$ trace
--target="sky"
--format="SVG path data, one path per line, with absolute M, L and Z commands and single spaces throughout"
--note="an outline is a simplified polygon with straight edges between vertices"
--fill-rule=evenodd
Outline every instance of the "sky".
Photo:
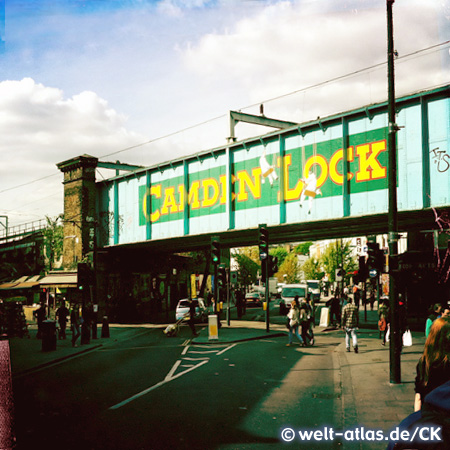
M 224 145 L 229 134 L 228 110 L 259 114 L 259 105 L 263 103 L 265 116 L 299 123 L 387 100 L 387 34 L 385 0 L 7 0 L 0 1 L 0 236 L 7 219 L 9 227 L 16 227 L 63 213 L 63 174 L 56 168 L 58 163 L 83 154 L 95 156 L 101 160 L 148 166 Z M 398 0 L 393 4 L 396 86 L 397 97 L 447 84 L 450 80 L 450 0 Z M 237 124 L 238 140 L 270 131 L 253 125 Z M 97 171 L 98 180 L 114 176 L 113 171 Z

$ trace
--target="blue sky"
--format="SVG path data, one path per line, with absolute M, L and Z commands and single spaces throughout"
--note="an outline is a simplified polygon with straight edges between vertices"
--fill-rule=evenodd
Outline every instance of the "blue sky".
M 8 215 L 11 225 L 62 213 L 62 176 L 55 167 L 58 162 L 86 153 L 108 160 L 119 160 L 135 164 L 150 165 L 224 144 L 228 130 L 226 115 L 231 108 L 257 114 L 259 103 L 264 102 L 266 115 L 299 122 L 384 100 L 386 96 L 386 70 L 384 66 L 313 89 L 307 87 L 384 62 L 386 58 L 386 13 L 384 0 L 178 0 L 144 1 L 8 0 L 5 10 L 4 51 L 0 56 L 0 155 L 0 215 Z M 396 68 L 398 96 L 449 82 L 449 44 L 433 47 L 449 39 L 449 1 L 397 0 L 394 5 L 395 46 L 399 53 Z M 243 126 L 239 130 L 239 139 L 266 131 Z M 154 142 L 124 153 L 120 150 L 149 141 Z M 185 132 L 176 132 L 204 122 L 208 123 Z

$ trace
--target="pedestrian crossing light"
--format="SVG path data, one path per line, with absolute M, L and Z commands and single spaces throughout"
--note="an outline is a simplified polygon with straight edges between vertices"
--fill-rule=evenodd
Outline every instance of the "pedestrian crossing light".
M 260 260 L 264 260 L 268 257 L 269 243 L 269 237 L 268 230 L 265 224 L 259 226 L 259 246 Z
M 278 258 L 275 256 L 270 255 L 269 258 L 269 277 L 275 276 L 273 275 L 278 272 Z
M 216 265 L 220 264 L 220 239 L 217 237 L 213 237 L 211 240 L 211 255 L 212 263 Z
M 225 287 L 227 282 L 227 277 L 226 270 L 225 266 L 222 266 L 222 265 L 218 267 L 218 288 L 221 289 Z
M 381 250 L 378 243 L 374 242 L 368 242 L 368 258 L 367 265 L 369 270 L 374 269 L 379 273 L 383 272 L 384 266 L 385 258 L 383 250 Z

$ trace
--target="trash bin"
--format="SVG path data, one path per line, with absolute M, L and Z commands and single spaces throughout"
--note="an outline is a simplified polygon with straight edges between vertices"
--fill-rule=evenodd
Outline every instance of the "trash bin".
M 56 350 L 56 344 L 57 340 L 56 333 L 56 322 L 51 320 L 44 320 L 41 327 L 42 333 L 42 351 L 46 352 L 48 351 L 52 351 Z

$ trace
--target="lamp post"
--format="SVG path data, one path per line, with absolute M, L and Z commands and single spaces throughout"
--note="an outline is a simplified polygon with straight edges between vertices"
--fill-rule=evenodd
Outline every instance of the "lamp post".
M 395 275 L 393 268 L 394 259 L 398 252 L 398 233 L 397 210 L 397 169 L 396 134 L 398 130 L 395 117 L 395 86 L 394 63 L 393 20 L 393 5 L 395 0 L 387 0 L 387 24 L 388 90 L 388 122 L 389 126 L 388 131 L 388 179 L 389 201 L 388 223 L 389 239 L 389 299 L 391 315 L 390 361 L 390 382 L 397 384 L 401 382 L 400 358 L 400 340 L 399 317 L 398 296 Z

